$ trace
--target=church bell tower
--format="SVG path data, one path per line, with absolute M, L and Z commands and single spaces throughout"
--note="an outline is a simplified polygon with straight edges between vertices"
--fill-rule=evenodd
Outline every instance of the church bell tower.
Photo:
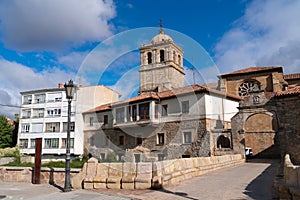
M 140 76 L 140 83 L 139 94 L 144 92 L 155 91 L 159 92 L 163 91 L 170 90 L 184 86 L 184 80 L 183 57 L 183 50 L 179 46 L 175 44 L 172 38 L 163 32 L 162 25 L 160 21 L 160 27 L 159 34 L 152 39 L 150 44 L 145 44 L 140 47 L 140 68 L 139 72 Z

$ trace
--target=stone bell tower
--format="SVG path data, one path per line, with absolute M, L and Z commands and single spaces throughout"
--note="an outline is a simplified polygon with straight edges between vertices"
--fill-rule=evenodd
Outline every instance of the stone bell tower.
M 183 52 L 181 48 L 177 45 L 176 45 L 171 37 L 164 33 L 162 28 L 162 24 L 160 21 L 160 27 L 159 34 L 152 39 L 150 44 L 145 44 L 140 47 L 140 72 L 139 70 L 140 78 L 140 83 L 139 94 L 150 91 L 156 91 L 160 92 L 163 91 L 170 90 L 184 86 L 184 80 L 183 57 Z

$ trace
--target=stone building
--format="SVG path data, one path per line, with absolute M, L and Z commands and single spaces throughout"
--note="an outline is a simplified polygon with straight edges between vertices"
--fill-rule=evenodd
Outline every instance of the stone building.
M 272 99 L 272 102 L 276 108 L 276 112 L 280 126 L 278 132 L 278 139 L 280 146 L 280 152 L 283 159 L 285 154 L 289 154 L 294 165 L 300 165 L 300 122 L 299 124 L 300 118 L 300 86 L 298 81 L 298 85 L 285 91 L 280 92 L 276 93 Z
M 95 156 L 105 159 L 113 152 L 118 155 L 117 158 L 129 161 L 133 160 L 138 161 L 149 161 L 187 157 L 219 155 L 232 152 L 233 147 L 230 120 L 233 115 L 238 111 L 237 108 L 240 97 L 199 85 L 184 86 L 183 57 L 183 51 L 176 45 L 171 37 L 166 35 L 161 28 L 159 34 L 152 39 L 150 44 L 143 45 L 140 49 L 140 57 L 141 61 L 140 70 L 140 82 L 139 95 L 130 99 L 116 102 L 99 106 L 84 113 L 85 126 L 84 131 L 85 139 L 84 143 L 87 150 Z
M 279 157 L 285 151 L 289 151 L 295 148 L 285 144 L 290 144 L 292 136 L 286 137 L 292 128 L 294 134 L 298 129 L 296 125 L 291 126 L 289 125 L 292 118 L 290 114 L 290 108 L 297 108 L 297 92 L 297 88 L 300 82 L 300 74 L 283 74 L 283 70 L 282 67 L 250 67 L 219 76 L 219 89 L 222 91 L 241 96 L 243 98 L 238 107 L 239 111 L 232 119 L 232 130 L 234 145 L 234 151 L 243 153 L 245 147 L 251 147 L 254 155 L 261 157 Z M 290 98 L 294 99 L 296 101 L 289 101 Z M 290 137 L 290 141 L 286 139 Z M 296 117 L 298 114 L 294 113 Z

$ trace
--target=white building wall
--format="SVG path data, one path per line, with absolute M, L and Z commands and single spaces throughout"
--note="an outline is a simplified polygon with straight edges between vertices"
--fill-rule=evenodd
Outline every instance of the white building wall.
M 205 94 L 205 106 L 206 114 L 205 112 L 206 118 L 218 120 L 227 121 L 229 122 L 231 119 L 238 111 L 237 106 L 238 108 L 239 103 L 236 101 L 231 100 L 229 99 L 225 99 L 225 97 L 210 95 Z
M 67 131 L 63 129 L 63 123 L 67 123 L 68 105 L 64 89 L 58 88 L 56 89 L 49 89 L 27 92 L 22 95 L 22 104 L 19 127 L 18 144 L 20 144 L 20 139 L 28 139 L 28 148 L 21 148 L 20 151 L 26 154 L 35 154 L 35 149 L 30 147 L 30 139 L 43 138 L 42 143 L 42 154 L 65 154 L 66 150 L 62 145 L 62 139 L 67 138 Z M 105 103 L 109 103 L 118 100 L 119 94 L 104 86 L 99 85 L 95 86 L 79 87 L 71 104 L 71 122 L 75 122 L 75 130 L 70 133 L 72 138 L 74 138 L 74 148 L 71 148 L 71 153 L 78 155 L 83 153 L 84 138 L 83 133 L 84 124 L 83 122 L 82 113 L 85 111 Z M 52 138 L 59 138 L 59 143 L 58 148 L 48 149 L 50 148 L 45 148 L 45 139 L 49 139 Z M 52 132 L 46 131 L 46 123 L 50 123 L 55 122 L 60 124 L 60 130 L 57 132 Z M 34 94 L 46 94 L 46 101 L 43 103 L 38 103 L 34 102 Z M 44 108 L 44 117 L 32 118 L 33 110 L 38 108 Z M 60 93 L 62 98 L 61 101 L 55 102 L 49 102 L 48 97 L 56 93 Z M 32 125 L 37 123 L 43 123 L 43 131 L 38 133 L 32 132 Z M 61 109 L 60 115 L 54 116 L 47 116 L 47 109 Z M 32 95 L 32 104 L 24 104 L 24 95 Z M 23 118 L 22 113 L 26 109 L 31 109 L 31 118 Z M 29 132 L 23 133 L 22 130 L 22 124 L 29 124 L 30 128 Z

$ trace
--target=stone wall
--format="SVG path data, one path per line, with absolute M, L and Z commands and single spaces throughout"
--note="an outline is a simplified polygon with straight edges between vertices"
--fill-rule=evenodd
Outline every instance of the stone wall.
M 300 167 L 299 165 L 295 165 L 291 162 L 289 154 L 285 154 L 284 165 L 284 171 L 283 178 L 278 178 L 275 182 L 275 187 L 278 192 L 280 199 L 300 199 Z
M 13 182 L 17 181 L 18 182 L 26 182 L 30 183 L 32 182 L 33 174 L 33 168 L 29 167 L 16 167 L 0 166 L 0 181 L 4 181 Z M 41 183 L 59 184 L 63 184 L 65 180 L 65 169 L 61 168 L 43 168 L 45 167 L 41 168 Z M 71 178 L 78 174 L 80 171 L 80 169 L 71 169 Z
M 300 96 L 287 96 L 285 97 L 272 99 L 276 104 L 276 113 L 280 123 L 279 138 L 282 157 L 286 154 L 289 154 L 292 161 L 295 165 L 300 165 L 300 122 L 299 124 L 300 118 Z
M 134 149 L 138 147 L 137 141 L 137 136 L 142 136 L 142 146 L 152 152 L 151 158 L 147 160 L 147 156 L 140 156 L 146 159 L 140 161 L 153 161 L 158 160 L 158 155 L 164 155 L 164 159 L 175 159 L 180 158 L 184 155 L 192 157 L 205 156 L 210 156 L 214 145 L 210 141 L 210 132 L 206 131 L 206 127 L 207 121 L 215 121 L 213 120 L 195 119 L 197 120 L 186 120 L 161 123 L 159 125 L 135 126 L 119 128 L 114 128 L 99 130 L 94 132 L 90 131 L 85 132 L 85 143 L 88 150 L 93 156 L 98 158 L 101 154 L 107 154 L 109 150 L 113 151 L 118 155 L 122 155 L 119 157 L 126 155 L 128 149 Z M 184 144 L 183 141 L 183 132 L 192 132 L 193 142 Z M 157 144 L 157 133 L 164 133 L 164 144 Z M 120 146 L 120 136 L 124 136 L 124 143 Z M 105 138 L 109 138 L 108 142 L 100 142 L 108 139 Z
M 72 186 L 75 188 L 82 188 L 86 189 L 101 188 L 134 189 L 139 189 L 160 188 L 166 185 L 171 184 L 197 176 L 219 169 L 240 164 L 245 162 L 244 156 L 239 154 L 234 155 L 230 155 L 211 157 L 205 157 L 185 158 L 153 162 L 142 162 L 136 163 L 132 162 L 116 163 L 98 163 L 98 159 L 91 158 L 84 166 L 79 174 L 72 179 Z

